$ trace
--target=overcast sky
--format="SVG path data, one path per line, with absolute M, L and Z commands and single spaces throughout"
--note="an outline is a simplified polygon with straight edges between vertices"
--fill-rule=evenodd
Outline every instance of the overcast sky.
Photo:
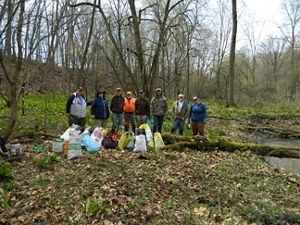
M 282 17 L 280 14 L 282 0 L 243 0 L 250 12 L 253 12 L 252 16 L 253 15 L 256 22 L 255 24 L 258 32 L 263 31 L 263 36 L 273 35 L 277 33 L 278 34 L 280 34 L 278 27 L 282 21 Z

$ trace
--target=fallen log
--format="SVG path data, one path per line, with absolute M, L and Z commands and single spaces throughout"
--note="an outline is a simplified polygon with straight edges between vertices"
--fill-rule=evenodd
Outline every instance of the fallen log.
M 299 131 L 292 130 L 288 129 L 284 129 L 268 127 L 263 127 L 247 126 L 246 129 L 250 131 L 254 131 L 264 133 L 270 133 L 274 134 L 279 137 L 286 138 L 300 138 L 300 134 Z
M 207 151 L 215 149 L 218 150 L 230 152 L 234 152 L 238 150 L 242 152 L 251 150 L 250 151 L 255 154 L 265 156 L 272 156 L 288 158 L 300 158 L 300 148 L 293 148 L 278 146 L 273 146 L 257 144 L 233 142 L 224 140 L 213 141 L 203 137 L 179 136 L 168 134 L 163 134 L 162 136 L 166 145 L 165 150 L 171 150 L 182 151 L 186 148 L 193 149 L 201 151 Z

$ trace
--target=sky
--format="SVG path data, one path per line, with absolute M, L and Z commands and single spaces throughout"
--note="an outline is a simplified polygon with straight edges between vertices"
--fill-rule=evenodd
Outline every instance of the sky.
M 265 37 L 269 35 L 276 35 L 276 34 L 280 35 L 280 32 L 278 28 L 282 21 L 282 16 L 280 13 L 281 8 L 282 0 L 243 0 L 246 6 L 256 22 L 255 23 L 255 27 L 257 31 L 258 32 L 262 32 L 262 37 Z M 238 3 L 239 5 L 239 0 Z

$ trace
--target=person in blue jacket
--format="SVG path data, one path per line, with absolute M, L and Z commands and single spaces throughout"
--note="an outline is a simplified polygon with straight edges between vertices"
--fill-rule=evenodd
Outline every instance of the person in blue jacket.
M 105 97 L 106 92 L 105 91 L 104 89 L 100 89 L 96 94 L 96 95 L 92 103 L 91 110 L 92 119 L 93 117 L 95 120 L 95 126 L 98 127 L 106 128 L 107 126 L 107 121 L 109 117 L 109 108 L 108 103 Z
M 204 135 L 204 130 L 207 117 L 207 112 L 206 105 L 202 102 L 200 102 L 199 98 L 195 96 L 194 98 L 193 96 L 193 102 L 190 108 L 189 115 L 189 123 L 191 124 L 194 137 L 196 135 Z

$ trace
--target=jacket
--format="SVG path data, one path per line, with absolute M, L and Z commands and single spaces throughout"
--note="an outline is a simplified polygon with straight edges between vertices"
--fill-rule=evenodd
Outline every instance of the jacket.
M 114 113 L 123 113 L 124 99 L 122 96 L 116 96 L 116 95 L 112 97 L 110 106 L 110 110 Z
M 178 107 L 179 101 L 175 101 L 172 107 L 172 112 L 175 119 L 178 119 L 185 120 L 186 116 L 187 118 L 188 108 L 187 101 L 185 100 L 184 99 L 182 107 L 179 113 L 178 111 Z
M 150 117 L 150 103 L 148 98 L 138 98 L 135 103 L 135 114 L 138 115 L 148 115 L 146 116 Z
M 136 99 L 134 98 L 124 98 L 124 103 L 123 112 L 126 113 L 134 113 L 135 111 L 135 105 Z
M 152 115 L 159 116 L 165 116 L 166 113 L 168 109 L 167 100 L 164 96 L 156 96 L 152 98 L 151 103 L 151 109 Z
M 78 118 L 84 118 L 86 115 L 86 111 L 87 103 L 83 96 L 77 96 L 79 95 L 75 92 L 76 93 L 71 94 L 68 98 L 66 106 L 66 113 L 77 117 Z
M 198 103 L 200 104 L 193 103 L 190 108 L 189 116 L 189 120 L 193 121 L 191 122 L 194 123 L 205 123 L 207 118 L 207 114 L 206 105 L 203 103 Z
M 96 97 L 95 97 L 92 103 L 91 110 L 91 114 L 95 116 L 96 119 L 107 119 L 109 116 L 109 109 L 107 100 L 104 97 L 104 99 L 98 96 Z

